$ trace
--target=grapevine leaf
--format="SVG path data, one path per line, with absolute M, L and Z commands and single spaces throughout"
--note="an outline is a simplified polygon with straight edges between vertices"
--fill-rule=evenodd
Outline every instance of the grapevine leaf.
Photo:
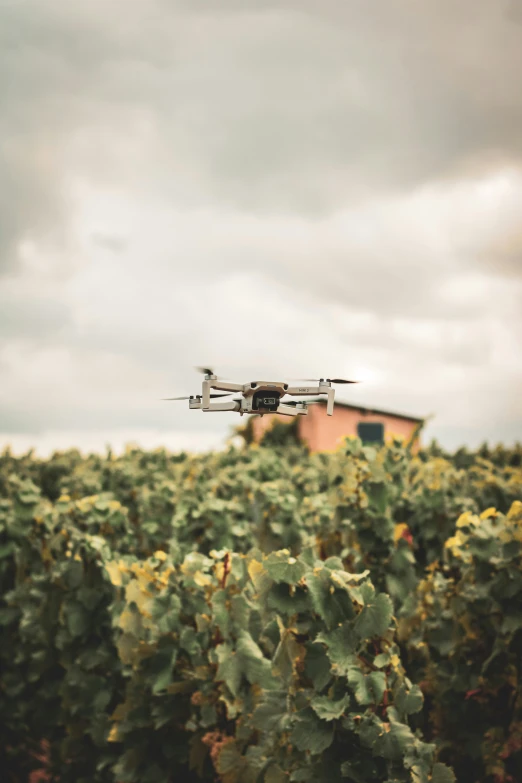
M 422 708 L 424 700 L 422 692 L 418 685 L 414 685 L 408 689 L 403 683 L 394 698 L 394 703 L 398 711 L 403 714 L 407 715 L 419 712 Z
M 286 691 L 274 691 L 266 694 L 261 704 L 255 709 L 252 719 L 252 723 L 255 728 L 261 731 L 277 734 L 287 729 L 290 718 L 287 711 L 287 701 L 288 695 Z
M 434 763 L 433 769 L 431 783 L 456 783 L 456 779 L 455 775 L 451 769 L 444 764 L 440 763 Z
M 238 638 L 237 647 L 237 659 L 248 680 L 252 684 L 257 684 L 265 688 L 273 688 L 275 682 L 272 676 L 271 669 L 271 664 L 269 660 L 263 656 L 263 653 L 247 631 L 241 631 Z
M 230 631 L 230 614 L 228 609 L 226 591 L 222 589 L 218 589 L 213 595 L 211 601 L 212 610 L 214 621 L 220 632 L 223 638 L 228 639 Z
M 388 494 L 386 484 L 376 481 L 368 483 L 368 495 L 372 506 L 377 510 L 379 514 L 385 514 L 386 511 Z
M 273 581 L 268 574 L 263 564 L 255 559 L 251 559 L 248 565 L 248 573 L 257 592 L 263 595 L 270 587 Z
M 348 681 L 354 690 L 356 700 L 359 704 L 364 705 L 374 704 L 377 705 L 381 703 L 386 687 L 386 678 L 384 672 L 372 672 L 368 674 L 364 674 L 360 669 L 354 666 L 348 670 Z
M 332 570 L 337 570 L 342 572 L 344 568 L 342 559 L 337 556 L 333 556 L 326 559 L 323 564 L 325 568 Z
M 333 725 L 321 720 L 311 711 L 306 710 L 303 716 L 299 717 L 293 728 L 290 739 L 292 744 L 298 749 L 304 751 L 308 751 L 314 755 L 324 752 L 331 744 L 333 740 Z
M 319 718 L 326 721 L 330 721 L 340 718 L 348 707 L 351 699 L 347 693 L 344 697 L 337 701 L 333 701 L 327 696 L 316 696 L 310 703 L 312 708 Z
M 156 678 L 152 690 L 153 694 L 157 694 L 167 689 L 167 687 L 172 681 L 172 668 L 169 664 Z
M 346 583 L 341 580 L 337 573 L 326 568 L 321 570 L 319 574 L 311 573 L 307 575 L 306 582 L 312 602 L 313 609 L 324 621 L 329 629 L 336 627 L 346 619 L 354 617 L 355 613 Z
M 216 673 L 216 680 L 224 682 L 227 686 L 234 697 L 238 698 L 242 673 L 237 661 L 235 652 L 232 650 L 231 645 L 225 643 L 220 645 L 216 648 L 216 652 L 219 663 L 218 669 Z
M 379 653 L 374 659 L 373 664 L 378 668 L 382 668 L 386 666 L 390 663 L 391 657 L 389 653 Z
M 307 648 L 305 663 L 305 674 L 312 682 L 316 691 L 320 691 L 328 684 L 332 677 L 330 660 L 324 647 L 317 644 L 310 644 Z
M 389 760 L 398 761 L 403 758 L 415 743 L 415 738 L 409 726 L 406 724 L 394 720 L 389 723 L 388 730 L 381 735 L 376 743 L 375 748 L 378 754 Z
M 227 776 L 225 779 L 229 781 L 240 781 L 242 772 L 244 768 L 244 760 L 241 755 L 234 740 L 231 737 L 221 748 L 218 752 L 217 757 L 216 770 L 222 776 Z
M 303 661 L 305 654 L 305 648 L 295 640 L 294 635 L 289 631 L 283 631 L 282 637 L 274 655 L 272 669 L 274 675 L 281 678 L 285 682 L 289 682 L 295 676 L 297 666 Z
M 306 573 L 307 567 L 303 562 L 288 554 L 284 550 L 279 552 L 274 552 L 267 557 L 264 562 L 264 566 L 267 572 L 272 579 L 277 582 L 286 582 L 290 584 L 296 584 Z
M 268 594 L 267 604 L 270 609 L 273 609 L 280 614 L 285 615 L 309 611 L 310 603 L 309 597 L 305 589 L 299 586 L 291 591 L 291 586 L 285 583 L 274 584 Z
M 325 633 L 320 633 L 316 638 L 317 643 L 321 642 L 327 646 L 328 656 L 332 665 L 338 673 L 345 674 L 354 663 L 354 654 L 358 641 L 353 631 L 352 623 L 347 622 L 333 631 Z
M 361 639 L 370 639 L 375 637 L 379 637 L 385 634 L 389 627 L 393 616 L 393 605 L 389 596 L 383 593 L 379 593 L 373 598 L 371 603 L 366 603 L 355 621 L 355 629 Z

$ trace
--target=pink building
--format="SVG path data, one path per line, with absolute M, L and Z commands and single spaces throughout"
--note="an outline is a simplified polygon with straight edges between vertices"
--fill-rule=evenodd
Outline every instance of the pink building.
M 309 406 L 307 415 L 297 417 L 298 432 L 300 439 L 306 443 L 312 451 L 326 451 L 336 449 L 344 438 L 348 436 L 360 437 L 363 442 L 382 443 L 388 440 L 391 436 L 396 435 L 406 440 L 410 439 L 417 427 L 423 422 L 421 418 L 344 403 L 336 401 L 332 417 L 326 415 L 326 401 L 320 399 L 320 403 Z M 254 415 L 252 423 L 255 442 L 259 441 L 263 435 L 272 425 L 275 419 L 282 423 L 292 423 L 293 417 L 280 416 L 276 414 L 265 414 L 264 416 Z M 413 448 L 418 448 L 419 442 L 417 437 Z

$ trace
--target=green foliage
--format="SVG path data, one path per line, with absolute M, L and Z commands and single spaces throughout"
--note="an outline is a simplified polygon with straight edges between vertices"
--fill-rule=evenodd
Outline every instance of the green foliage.
M 432 570 L 402 610 L 401 635 L 405 640 L 418 678 L 422 678 L 424 690 L 429 697 L 426 719 L 443 757 L 453 765 L 459 779 L 504 782 L 522 779 L 522 553 L 522 502 L 516 501 L 505 516 L 491 507 L 478 516 L 466 512 L 457 520 L 457 533 L 446 542 L 442 568 Z
M 62 783 L 208 781 L 234 783 L 279 783 L 291 781 L 447 783 L 454 780 L 449 764 L 463 783 L 511 783 L 522 779 L 521 754 L 522 567 L 520 562 L 522 477 L 519 447 L 447 454 L 435 445 L 416 454 L 398 441 L 377 450 L 351 438 L 335 453 L 311 454 L 285 431 L 286 436 L 244 446 L 202 456 L 130 449 L 121 457 L 59 453 L 47 460 L 0 454 L 0 766 L 14 783 L 25 783 L 43 748 L 51 777 Z
M 353 575 L 314 558 L 309 551 L 296 559 L 286 550 L 265 557 L 255 550 L 247 556 L 214 551 L 211 557 L 189 554 L 177 569 L 162 554 L 141 563 L 122 560 L 106 566 L 121 597 L 114 605 L 114 625 L 117 630 L 117 646 L 127 683 L 125 700 L 116 709 L 110 739 L 123 747 L 114 773 L 120 781 L 155 780 L 156 768 L 180 776 L 185 765 L 209 777 L 216 772 L 228 783 L 278 780 L 337 780 L 369 776 L 375 781 L 400 781 L 429 780 L 433 770 L 435 747 L 426 745 L 409 727 L 407 715 L 420 709 L 423 697 L 406 676 L 396 648 L 390 598 L 376 591 L 366 576 Z M 323 611 L 318 595 L 322 590 L 333 597 L 334 610 Z M 343 769 L 347 747 L 351 748 L 352 772 Z

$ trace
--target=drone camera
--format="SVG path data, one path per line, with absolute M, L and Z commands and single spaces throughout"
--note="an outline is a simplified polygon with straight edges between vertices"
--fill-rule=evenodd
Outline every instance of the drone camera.
M 280 394 L 277 392 L 268 392 L 260 390 L 262 391 L 255 392 L 252 399 L 252 410 L 259 410 L 276 411 L 279 405 Z

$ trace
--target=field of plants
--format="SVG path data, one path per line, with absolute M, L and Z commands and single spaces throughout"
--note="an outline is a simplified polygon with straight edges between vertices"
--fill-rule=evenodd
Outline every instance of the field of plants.
M 351 438 L 335 453 L 312 454 L 291 439 L 291 430 L 273 432 L 259 446 L 248 442 L 221 452 L 195 455 L 128 449 L 124 455 L 83 456 L 73 450 L 44 459 L 0 454 L 0 780 L 27 783 L 34 770 L 45 768 L 45 779 L 62 783 L 294 783 L 522 783 L 522 446 L 446 454 L 434 444 L 416 454 L 397 440 L 378 450 Z

